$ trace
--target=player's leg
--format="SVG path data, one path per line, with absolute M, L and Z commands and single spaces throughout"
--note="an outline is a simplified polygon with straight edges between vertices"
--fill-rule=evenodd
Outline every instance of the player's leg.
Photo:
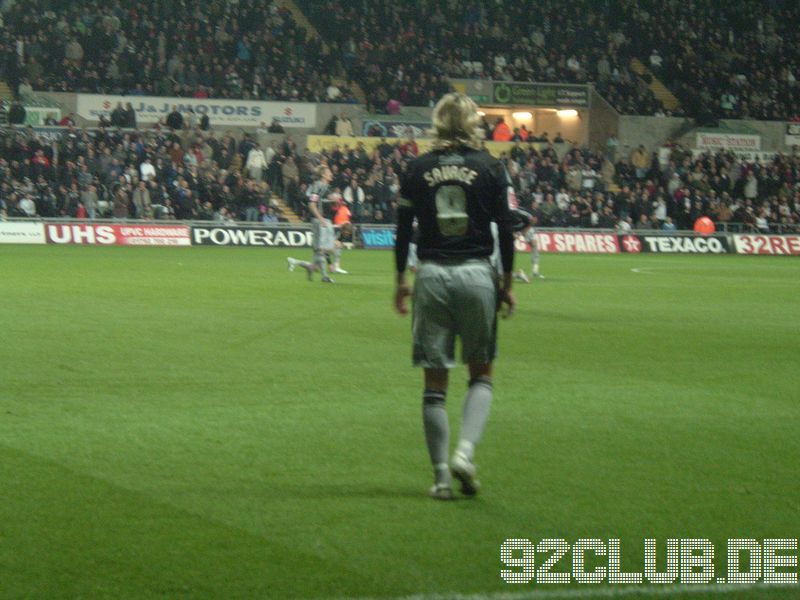
M 314 264 L 308 261 L 303 261 L 292 257 L 288 257 L 287 260 L 288 266 L 288 270 L 291 272 L 299 267 L 307 271 L 307 273 L 310 280 L 315 269 Z
M 425 262 L 420 268 L 415 282 L 412 320 L 413 342 L 413 359 L 414 365 L 424 367 L 425 373 L 422 412 L 424 434 L 434 475 L 434 484 L 429 493 L 433 498 L 452 499 L 451 477 L 448 464 L 449 442 L 449 427 L 446 409 L 446 399 L 449 368 L 455 365 L 455 328 L 448 305 L 449 299 L 446 288 L 447 274 L 442 266 Z
M 531 272 L 533 278 L 542 278 L 542 277 L 539 271 L 539 253 L 538 244 L 535 239 L 532 243 L 531 256 L 532 271 Z
M 318 241 L 319 245 L 319 250 L 315 256 L 315 265 L 322 275 L 322 282 L 329 283 L 333 283 L 333 279 L 329 276 L 328 261 L 330 257 L 330 253 L 334 245 L 334 228 L 330 225 L 320 224 Z
M 446 407 L 446 397 L 448 381 L 448 369 L 426 368 L 424 377 L 425 385 L 422 410 L 423 426 L 426 443 L 434 474 L 434 485 L 430 491 L 430 495 L 438 499 L 452 499 L 451 475 L 448 462 L 449 446 L 449 425 Z
M 332 281 L 329 276 L 328 272 L 327 257 L 327 253 L 323 250 L 319 250 L 315 251 L 314 256 L 313 262 L 314 262 L 313 266 L 315 271 L 320 271 L 322 275 L 322 282 Z
M 333 262 L 332 269 L 334 273 L 339 274 L 348 274 L 348 272 L 342 269 L 340 264 L 342 251 L 342 247 L 341 243 L 337 242 L 333 251 Z
M 492 392 L 491 363 L 478 362 L 468 364 L 470 378 L 464 404 L 461 430 L 457 450 L 461 452 L 471 461 L 474 457 L 475 447 L 482 436 L 489 414 L 492 398 Z
M 470 378 L 463 405 L 462 420 L 458 443 L 451 460 L 451 467 L 453 474 L 461 484 L 461 492 L 468 496 L 474 496 L 478 491 L 480 486 L 476 478 L 477 470 L 474 461 L 475 449 L 481 438 L 488 420 L 493 397 L 493 389 L 491 375 L 491 363 L 470 363 L 469 368 Z
M 479 263 L 461 267 L 459 271 L 460 279 L 457 285 L 458 293 L 455 305 L 462 344 L 464 362 L 468 364 L 470 377 L 469 386 L 464 399 L 461 427 L 458 444 L 451 460 L 452 473 L 461 483 L 462 492 L 469 496 L 476 494 L 479 488 L 474 461 L 475 449 L 481 438 L 487 422 L 493 397 L 491 373 L 492 363 L 496 355 L 497 294 L 491 266 Z
M 294 259 L 290 259 L 289 264 L 289 271 L 294 270 L 294 267 L 300 267 L 305 270 L 309 281 L 313 281 L 313 273 L 319 269 L 320 249 L 321 234 L 322 224 L 316 219 L 312 219 L 311 225 L 312 241 L 312 246 L 313 252 L 311 261 L 302 261 Z M 322 257 L 324 260 L 324 252 Z

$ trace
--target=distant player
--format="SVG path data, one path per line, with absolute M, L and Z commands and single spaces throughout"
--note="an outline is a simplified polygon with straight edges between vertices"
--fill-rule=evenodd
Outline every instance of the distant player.
M 528 215 L 527 223 L 520 233 L 520 238 L 531 247 L 531 274 L 530 279 L 525 272 L 524 268 L 520 267 L 514 274 L 515 279 L 529 284 L 532 278 L 544 279 L 544 276 L 540 274 L 539 267 L 539 252 L 537 239 L 534 225 L 536 220 L 534 216 Z
M 515 196 L 509 195 L 509 207 L 511 228 L 515 235 L 525 235 L 532 223 L 532 216 L 526 211 L 517 207 Z M 503 268 L 501 259 L 497 224 L 493 222 L 491 225 L 491 230 L 494 242 L 493 252 L 491 256 L 490 261 L 499 274 L 503 274 Z M 525 274 L 523 269 L 521 268 L 513 274 L 515 280 L 529 283 L 530 281 Z
M 333 254 L 335 250 L 335 235 L 333 226 L 326 213 L 326 198 L 333 175 L 327 166 L 323 166 L 318 180 L 311 184 L 307 190 L 308 208 L 312 216 L 312 237 L 313 257 L 311 262 L 299 260 L 291 257 L 287 258 L 289 271 L 294 271 L 297 266 L 306 270 L 309 281 L 313 280 L 313 274 L 318 271 L 322 274 L 321 282 L 328 283 L 335 282 L 328 274 L 328 256 Z
M 348 271 L 341 268 L 341 259 L 342 249 L 348 245 L 352 248 L 353 238 L 353 229 L 352 225 L 349 221 L 343 223 L 335 228 L 335 235 L 334 250 L 332 256 L 329 253 L 329 258 L 332 263 L 332 272 L 338 274 L 348 274 Z
M 513 193 L 508 175 L 501 163 L 481 149 L 482 138 L 478 134 L 480 120 L 475 103 L 464 94 L 446 94 L 433 111 L 434 149 L 411 162 L 401 182 L 395 251 L 396 271 L 395 308 L 401 314 L 408 314 L 407 299 L 412 293 L 405 276 L 414 219 L 418 221 L 417 251 L 419 262 L 413 293 L 413 363 L 424 368 L 423 423 L 427 446 L 434 473 L 434 484 L 429 493 L 434 499 L 453 499 L 451 475 L 460 481 L 462 494 L 473 497 L 478 491 L 474 453 L 487 421 L 493 394 L 491 374 L 496 351 L 497 310 L 504 303 L 512 314 L 516 302 L 511 291 L 514 245 L 508 199 Z M 464 403 L 459 441 L 448 466 L 449 426 L 445 402 L 448 386 L 448 370 L 456 366 L 455 343 L 457 336 L 461 340 L 462 361 L 468 365 L 470 380 Z M 489 260 L 494 244 L 490 225 L 497 222 L 499 246 L 504 274 L 500 283 Z

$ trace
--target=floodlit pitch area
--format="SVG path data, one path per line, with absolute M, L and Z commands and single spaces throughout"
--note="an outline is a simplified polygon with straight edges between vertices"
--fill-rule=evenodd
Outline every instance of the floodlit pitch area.
M 512 593 L 540 597 L 568 590 L 561 586 L 509 586 L 501 581 L 500 544 L 507 538 L 621 538 L 623 569 L 642 572 L 643 538 L 700 537 L 716 542 L 722 571 L 726 538 L 800 538 L 800 482 L 798 475 L 800 404 L 800 261 L 786 257 L 542 256 L 546 280 L 516 285 L 519 313 L 501 325 L 495 401 L 487 432 L 477 456 L 484 491 L 475 501 L 436 502 L 425 496 L 431 476 L 420 423 L 421 374 L 410 366 L 410 322 L 391 311 L 392 259 L 390 252 L 345 252 L 342 266 L 352 272 L 328 287 L 286 270 L 286 250 L 200 248 L 3 247 L 0 256 L 0 597 L 170 598 L 341 597 Z M 453 424 L 459 415 L 466 374 L 454 372 L 448 403 Z M 730 597 L 791 598 L 797 589 L 728 591 Z M 640 597 L 619 586 L 580 586 L 586 595 Z

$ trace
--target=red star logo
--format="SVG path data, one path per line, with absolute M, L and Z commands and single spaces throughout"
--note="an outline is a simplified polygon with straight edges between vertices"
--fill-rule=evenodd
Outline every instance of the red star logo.
M 636 236 L 628 235 L 622 238 L 622 243 L 626 251 L 630 253 L 637 253 L 641 252 L 641 242 Z

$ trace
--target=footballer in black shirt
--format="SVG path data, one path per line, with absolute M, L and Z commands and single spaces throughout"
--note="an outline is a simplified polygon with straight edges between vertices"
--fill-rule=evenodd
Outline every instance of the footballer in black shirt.
M 480 120 L 475 103 L 464 94 L 446 94 L 433 109 L 434 149 L 413 161 L 401 181 L 395 253 L 396 273 L 395 308 L 401 314 L 407 314 L 406 300 L 411 294 L 405 275 L 414 219 L 418 223 L 417 250 L 419 261 L 413 293 L 413 363 L 424 368 L 423 422 L 428 449 L 434 472 L 434 484 L 429 493 L 433 498 L 452 499 L 451 474 L 460 481 L 462 494 L 473 497 L 479 489 L 473 457 L 486 423 L 493 395 L 491 371 L 496 352 L 497 309 L 504 303 L 511 315 L 516 303 L 511 290 L 514 244 L 509 200 L 513 199 L 513 189 L 503 165 L 481 149 Z M 449 369 L 455 366 L 455 340 L 460 339 L 462 360 L 469 367 L 470 383 L 465 399 L 459 441 L 448 465 L 449 427 L 445 405 Z M 503 274 L 501 282 L 489 259 L 495 246 L 490 225 L 494 222 L 497 227 Z

